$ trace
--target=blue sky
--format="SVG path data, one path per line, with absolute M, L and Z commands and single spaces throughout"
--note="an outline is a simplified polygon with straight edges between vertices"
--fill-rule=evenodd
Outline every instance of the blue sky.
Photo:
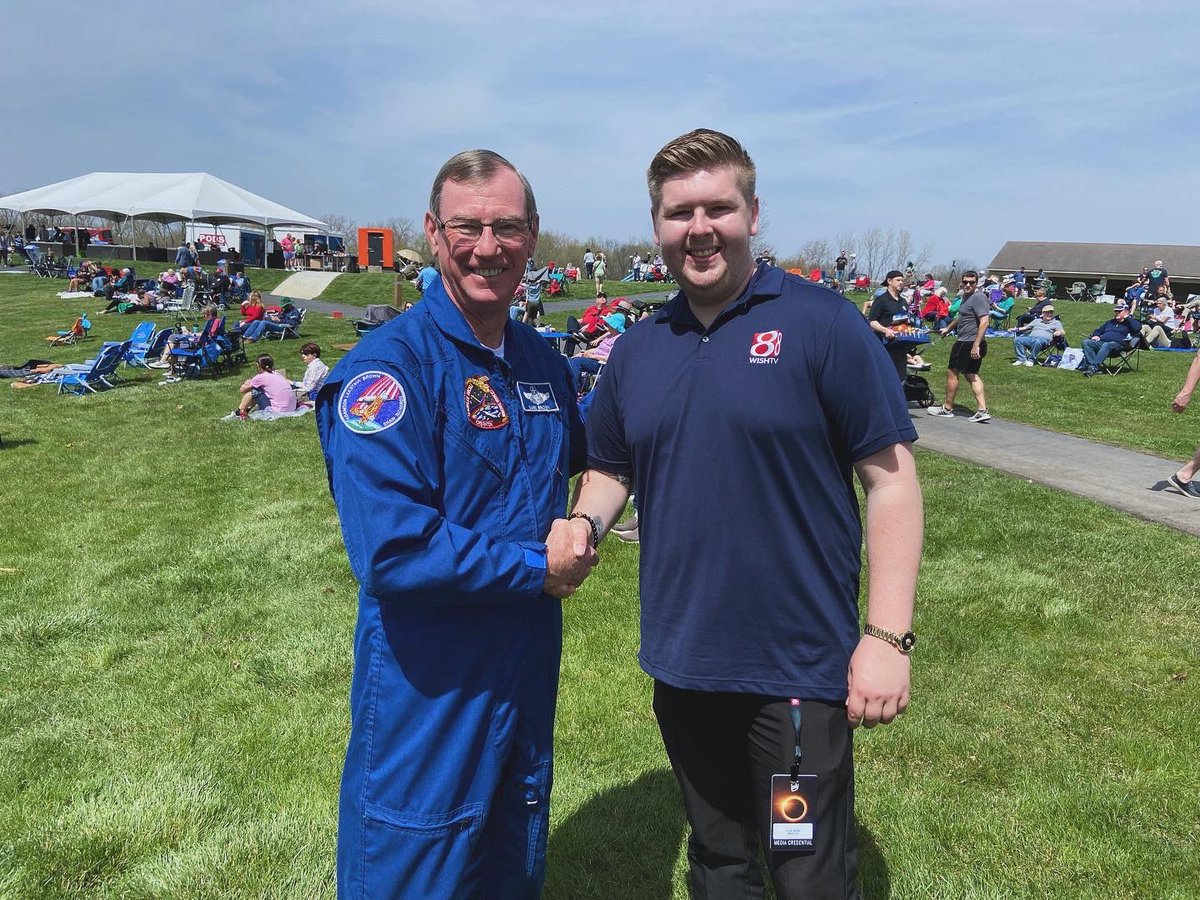
M 7 73 L 0 193 L 14 192 L 94 171 L 207 171 L 310 215 L 338 212 L 361 222 L 424 214 L 430 179 L 447 156 L 471 146 L 496 148 L 526 172 L 536 190 L 544 227 L 585 238 L 650 235 L 644 169 L 662 143 L 696 126 L 716 127 L 740 138 L 756 161 L 770 244 L 785 256 L 807 241 L 873 226 L 908 228 L 918 244 L 932 243 L 934 262 L 966 259 L 986 265 L 1006 239 L 1196 244 L 1190 200 L 1200 194 L 1200 168 L 1193 163 L 1200 124 L 1200 7 L 1179 3 L 1046 2 L 964 3 L 609 2 L 597 7 L 530 0 L 513 6 L 469 0 L 414 4 L 405 2 L 177 4 L 133 2 L 56 4 L 54 15 L 29 2 L 6 10 L 0 45 Z

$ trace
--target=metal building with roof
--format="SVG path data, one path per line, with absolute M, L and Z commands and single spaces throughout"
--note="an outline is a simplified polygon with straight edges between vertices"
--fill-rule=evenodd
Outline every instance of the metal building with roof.
M 1042 268 L 1055 285 L 1057 298 L 1065 298 L 1067 289 L 1076 281 L 1085 282 L 1090 288 L 1099 284 L 1103 293 L 1121 296 L 1142 270 L 1160 259 L 1169 274 L 1173 294 L 1178 301 L 1191 293 L 1200 293 L 1200 246 L 1135 244 L 1045 242 L 1007 241 L 988 266 L 989 273 L 1008 274 L 1023 266 L 1031 276 Z

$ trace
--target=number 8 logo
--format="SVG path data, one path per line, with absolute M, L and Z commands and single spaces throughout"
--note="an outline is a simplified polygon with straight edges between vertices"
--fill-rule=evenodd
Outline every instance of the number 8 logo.
M 782 334 L 780 329 L 754 334 L 750 353 L 752 357 L 777 357 L 780 353 Z

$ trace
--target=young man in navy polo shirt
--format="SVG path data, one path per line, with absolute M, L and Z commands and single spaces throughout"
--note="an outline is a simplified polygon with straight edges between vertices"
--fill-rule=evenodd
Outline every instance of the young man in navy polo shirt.
M 641 537 L 641 667 L 655 679 L 654 709 L 691 824 L 688 853 L 694 897 L 710 898 L 762 896 L 758 848 L 764 849 L 779 898 L 856 897 L 857 856 L 853 814 L 852 727 L 891 721 L 908 704 L 912 608 L 922 540 L 922 503 L 910 444 L 916 437 L 893 365 L 856 308 L 832 291 L 754 262 L 749 243 L 759 227 L 754 165 L 736 139 L 700 129 L 670 142 L 655 158 L 648 173 L 654 234 L 682 292 L 655 316 L 632 326 L 614 348 L 589 417 L 589 460 L 571 522 L 580 555 L 619 517 L 631 487 L 638 493 Z M 859 635 L 857 602 L 862 534 L 853 480 L 855 472 L 866 493 L 869 576 L 868 635 Z M 804 797 L 778 800 L 779 785 Z M 781 835 L 808 835 L 789 844 Z

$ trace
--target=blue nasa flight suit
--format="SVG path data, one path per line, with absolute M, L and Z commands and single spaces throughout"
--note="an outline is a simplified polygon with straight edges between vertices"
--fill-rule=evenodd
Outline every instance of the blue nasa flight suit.
M 568 475 L 583 468 L 587 449 L 567 365 L 532 328 L 507 321 L 503 360 L 480 345 L 438 278 L 413 310 L 368 334 L 332 371 L 316 401 L 319 432 L 350 563 L 360 585 L 351 692 L 351 731 L 341 786 L 337 861 L 339 898 L 537 897 L 544 873 L 552 767 L 552 735 L 561 650 L 561 605 L 543 592 L 547 530 L 566 511 Z

